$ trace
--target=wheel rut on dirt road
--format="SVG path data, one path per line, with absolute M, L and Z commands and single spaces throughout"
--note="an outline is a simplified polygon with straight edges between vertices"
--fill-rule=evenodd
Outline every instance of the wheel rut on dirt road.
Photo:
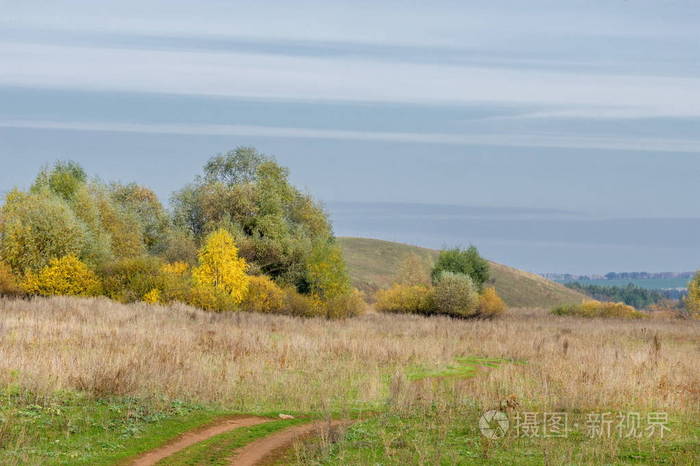
M 229 460 L 230 466 L 251 466 L 256 465 L 273 456 L 293 446 L 294 442 L 303 438 L 332 430 L 349 424 L 348 421 L 335 420 L 333 421 L 317 421 L 290 427 L 254 441 L 247 445 L 237 450 L 234 455 Z
M 151 466 L 168 457 L 188 447 L 220 434 L 225 433 L 239 428 L 248 427 L 272 421 L 275 419 L 256 416 L 236 416 L 238 417 L 224 419 L 217 422 L 192 431 L 186 432 L 175 439 L 162 446 L 144 453 L 137 457 L 129 463 L 132 466 Z

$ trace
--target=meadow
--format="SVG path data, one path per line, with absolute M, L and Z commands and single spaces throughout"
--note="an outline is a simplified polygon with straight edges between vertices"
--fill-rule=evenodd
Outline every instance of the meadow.
M 0 399 L 0 464 L 115 464 L 220 416 L 241 413 L 263 415 L 286 413 L 302 418 L 354 420 L 342 433 L 304 442 L 276 461 L 286 464 L 693 464 L 700 460 L 700 321 L 671 319 L 617 320 L 551 316 L 546 309 L 511 309 L 496 320 L 470 320 L 370 313 L 344 321 L 251 313 L 208 313 L 183 305 L 120 304 L 104 298 L 51 297 L 0 301 Z M 613 421 L 619 413 L 637 413 L 645 430 L 650 416 L 666 415 L 664 435 L 621 436 L 616 430 L 617 420 L 609 424 L 610 435 L 590 435 L 592 414 L 608 415 Z M 522 436 L 514 421 L 529 413 L 541 414 L 529 433 L 544 434 L 543 413 L 566 413 L 568 425 L 567 437 Z M 478 431 L 481 414 L 496 408 L 508 414 L 512 425 L 504 438 L 488 439 Z M 256 427 L 245 435 L 262 435 L 264 429 Z M 231 446 L 244 440 L 228 438 Z

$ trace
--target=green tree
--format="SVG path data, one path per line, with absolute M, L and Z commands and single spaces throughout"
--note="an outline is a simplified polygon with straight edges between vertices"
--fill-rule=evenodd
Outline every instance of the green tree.
M 332 240 L 332 230 L 324 211 L 311 197 L 301 192 L 290 184 L 287 169 L 279 165 L 270 157 L 261 154 L 250 148 L 239 148 L 225 154 L 214 157 L 205 165 L 203 174 L 173 197 L 172 203 L 176 227 L 191 234 L 196 241 L 201 243 L 207 233 L 223 228 L 233 235 L 243 257 L 249 262 L 252 270 L 269 275 L 282 285 L 292 285 L 303 291 L 308 291 L 308 257 L 312 252 L 314 244 Z
M 35 193 L 44 189 L 48 189 L 65 200 L 71 200 L 74 196 L 79 188 L 87 182 L 87 174 L 78 163 L 71 161 L 57 161 L 52 168 L 43 168 L 36 178 L 30 190 Z
M 326 300 L 349 294 L 352 290 L 350 280 L 340 247 L 334 243 L 325 241 L 316 244 L 308 258 L 308 276 L 309 288 L 312 293 Z
M 0 254 L 5 262 L 17 273 L 21 274 L 31 270 L 36 271 L 48 265 L 51 259 L 72 255 L 81 256 L 86 247 L 87 233 L 86 227 L 76 216 L 66 201 L 46 190 L 35 193 L 23 193 L 15 190 L 8 195 L 0 214 Z
M 456 248 L 441 251 L 431 274 L 433 282 L 436 283 L 443 272 L 451 272 L 466 275 L 471 278 L 478 289 L 481 290 L 485 282 L 488 281 L 490 274 L 488 261 L 481 257 L 476 247 L 470 246 L 467 250 Z
M 143 235 L 143 241 L 149 252 L 162 252 L 165 248 L 170 222 L 168 215 L 154 192 L 148 188 L 132 183 L 124 185 L 115 183 L 109 186 L 111 199 L 126 212 L 138 221 Z

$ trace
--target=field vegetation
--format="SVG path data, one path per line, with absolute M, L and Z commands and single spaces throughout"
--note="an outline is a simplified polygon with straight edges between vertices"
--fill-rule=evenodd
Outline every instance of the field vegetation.
M 309 319 L 254 313 L 209 313 L 183 305 L 122 304 L 103 298 L 53 297 L 0 301 L 0 385 L 2 389 L 0 440 L 0 464 L 107 464 L 157 445 L 165 438 L 226 413 L 275 414 L 281 412 L 299 416 L 332 417 L 357 420 L 341 437 L 301 445 L 281 463 L 358 464 L 523 464 L 693 464 L 700 456 L 700 391 L 698 387 L 700 328 L 697 321 L 556 317 L 543 310 L 511 310 L 495 320 L 457 320 L 444 317 L 370 313 L 350 320 Z M 513 437 L 491 440 L 479 434 L 479 416 L 489 409 L 501 409 L 512 419 L 527 412 L 567 412 L 571 429 L 567 438 Z M 667 412 L 668 422 L 664 437 L 621 438 L 615 435 L 589 438 L 586 425 L 588 413 L 638 412 L 645 420 L 650 413 Z
M 555 315 L 562 316 L 593 317 L 612 318 L 619 318 L 638 319 L 648 317 L 647 315 L 637 310 L 632 306 L 627 305 L 623 303 L 603 302 L 592 300 L 588 300 L 576 305 L 565 305 L 554 308 L 551 312 Z

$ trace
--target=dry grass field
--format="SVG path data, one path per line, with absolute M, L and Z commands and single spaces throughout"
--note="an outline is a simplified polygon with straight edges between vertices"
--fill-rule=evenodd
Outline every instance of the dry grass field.
M 698 423 L 700 416 L 700 322 L 669 319 L 625 321 L 555 317 L 542 310 L 513 309 L 500 319 L 488 321 L 372 314 L 342 321 L 310 320 L 245 313 L 215 314 L 180 306 L 121 305 L 104 299 L 57 298 L 0 301 L 0 386 L 32 393 L 36 405 L 60 392 L 76 392 L 96 400 L 118 397 L 198 403 L 238 412 L 257 413 L 277 411 L 350 417 L 362 412 L 374 414 L 366 429 L 383 416 L 399 415 L 403 420 L 443 413 L 426 424 L 438 429 L 410 440 L 369 443 L 372 459 L 391 464 L 418 458 L 429 465 L 439 458 L 439 441 L 448 442 L 460 428 L 479 446 L 473 462 L 489 459 L 489 448 L 473 430 L 481 411 L 506 405 L 513 409 L 535 412 L 567 412 L 574 416 L 587 412 L 668 412 L 672 430 L 665 439 L 681 446 L 671 457 L 683 462 L 697 457 Z M 595 461 L 600 453 L 615 458 L 628 445 L 608 438 L 602 451 L 594 440 L 558 449 L 555 438 L 543 443 L 528 444 L 536 460 L 545 457 L 577 462 Z M 303 462 L 364 462 L 368 458 L 351 456 L 352 445 L 341 442 L 333 448 L 327 446 L 302 452 Z M 35 438 L 26 429 L 14 430 L 6 425 L 0 435 L 0 463 L 7 450 L 26 448 Z M 455 373 L 455 362 L 464 357 L 497 359 L 500 363 L 476 368 L 474 372 Z M 660 445 L 650 444 L 650 451 L 659 451 Z M 374 428 L 390 432 L 388 425 Z

